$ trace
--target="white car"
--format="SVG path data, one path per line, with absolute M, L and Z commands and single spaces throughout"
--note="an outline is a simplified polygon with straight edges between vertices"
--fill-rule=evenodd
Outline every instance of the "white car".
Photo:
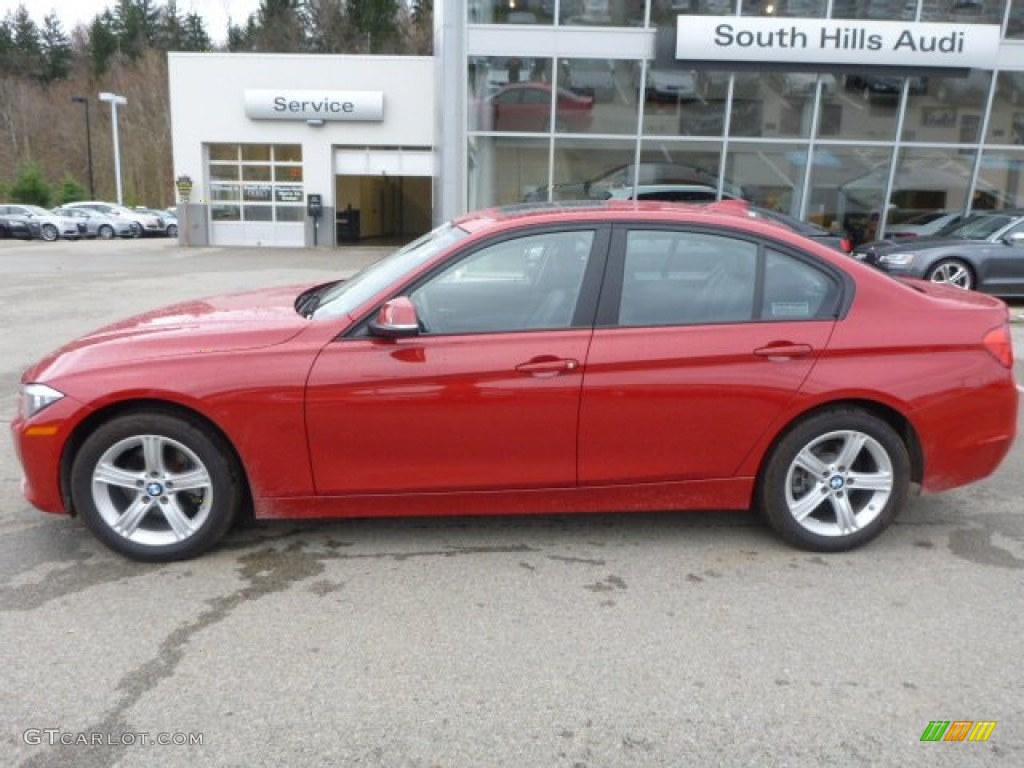
M 117 204 L 100 201 L 81 201 L 68 204 L 64 207 L 73 207 L 94 210 L 108 216 L 123 218 L 135 222 L 137 226 L 135 236 L 140 236 L 144 234 L 165 236 L 164 223 L 161 217 L 146 213 L 139 212 Z
M 115 237 L 129 238 L 135 236 L 136 229 L 133 222 L 123 218 L 107 216 L 95 210 L 68 206 L 53 209 L 54 214 L 76 219 L 85 223 L 86 229 L 83 236 L 89 238 L 111 239 Z

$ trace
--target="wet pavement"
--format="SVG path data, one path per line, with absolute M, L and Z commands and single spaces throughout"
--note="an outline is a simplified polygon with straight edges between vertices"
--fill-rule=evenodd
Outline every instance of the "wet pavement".
M 915 499 L 893 529 L 864 550 L 830 557 L 788 549 L 746 512 L 258 523 L 239 528 L 216 550 L 195 561 L 162 565 L 137 564 L 106 551 L 78 522 L 37 512 L 24 501 L 8 429 L 20 370 L 53 347 L 103 323 L 171 301 L 280 283 L 315 283 L 370 263 L 387 250 L 180 249 L 165 241 L 107 243 L 0 243 L 0 429 L 0 766 L 479 766 L 595 768 L 610 766 L 1024 765 L 1024 502 L 1024 447 L 1020 442 L 996 476 L 964 490 Z M 919 738 L 932 720 L 995 720 L 998 724 L 985 743 L 921 743 Z M 1024 324 L 1014 327 L 1018 359 L 1024 359 Z

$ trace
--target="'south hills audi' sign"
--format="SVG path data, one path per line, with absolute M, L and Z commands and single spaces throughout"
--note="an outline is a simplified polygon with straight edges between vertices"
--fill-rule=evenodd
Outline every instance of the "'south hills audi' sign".
M 792 63 L 822 65 L 894 66 L 917 68 L 993 68 L 997 60 L 1000 37 L 998 25 L 846 20 L 758 18 L 710 16 L 678 16 L 677 21 L 676 58 L 695 61 Z

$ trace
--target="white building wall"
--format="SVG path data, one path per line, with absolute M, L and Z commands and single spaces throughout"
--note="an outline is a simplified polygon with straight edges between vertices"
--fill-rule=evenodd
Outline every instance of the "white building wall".
M 435 147 L 434 61 L 432 57 L 312 55 L 304 54 L 190 53 L 168 53 L 170 106 L 175 179 L 185 174 L 193 180 L 191 202 L 206 201 L 203 145 L 211 143 L 271 143 L 302 144 L 305 193 L 321 193 L 325 206 L 334 207 L 334 147 Z M 351 91 L 381 91 L 384 95 L 384 113 L 382 121 L 328 121 L 319 126 L 308 125 L 304 118 L 293 120 L 253 120 L 245 115 L 244 93 L 248 89 Z

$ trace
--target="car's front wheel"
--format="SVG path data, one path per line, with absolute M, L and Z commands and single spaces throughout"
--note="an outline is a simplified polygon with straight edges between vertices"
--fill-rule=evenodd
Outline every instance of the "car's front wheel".
M 904 504 L 909 488 L 910 466 L 907 448 L 898 434 L 883 420 L 865 411 L 851 408 L 832 408 L 813 415 L 799 423 L 774 446 L 764 466 L 758 487 L 757 502 L 769 523 L 782 538 L 799 547 L 813 551 L 834 552 L 852 549 L 874 538 L 890 524 Z
M 40 231 L 41 239 L 50 242 L 56 241 L 59 237 L 59 231 L 55 225 L 49 223 L 41 225 Z
M 191 558 L 209 549 L 227 532 L 240 507 L 242 496 L 240 475 L 222 439 L 200 421 L 159 412 L 139 412 L 120 416 L 100 426 L 86 439 L 72 462 L 71 491 L 75 509 L 98 538 L 111 549 L 137 560 L 157 562 Z
M 927 279 L 933 282 L 948 284 L 966 290 L 972 290 L 975 286 L 974 274 L 966 263 L 958 259 L 944 259 L 931 266 L 926 275 Z
M 178 226 L 174 224 L 166 226 L 166 236 L 169 238 L 176 238 L 178 235 Z
M 112 226 L 104 224 L 98 228 L 98 235 L 101 239 L 108 240 L 114 238 L 114 230 Z

